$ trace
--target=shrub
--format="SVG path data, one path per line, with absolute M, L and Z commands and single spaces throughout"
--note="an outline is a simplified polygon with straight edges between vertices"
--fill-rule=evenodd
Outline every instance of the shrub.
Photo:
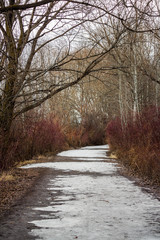
M 63 149 L 65 145 L 65 137 L 61 129 L 59 122 L 55 117 L 51 116 L 45 119 L 39 116 L 34 114 L 29 116 L 24 119 L 17 119 L 13 124 L 11 132 L 9 139 L 9 145 L 5 156 L 2 160 L 3 144 L 1 144 L 0 153 L 1 168 L 5 169 L 10 167 L 19 161 L 20 161 L 32 158 L 34 155 L 43 154 L 50 152 L 54 152 L 59 151 Z M 0 143 L 3 143 L 3 134 L 1 134 L 0 139 Z
M 104 144 L 106 140 L 105 132 L 105 128 L 106 122 L 102 119 L 105 119 L 103 117 L 95 114 L 86 114 L 81 123 L 77 124 L 78 125 L 73 127 L 71 126 L 69 127 L 66 134 L 69 146 L 76 147 L 84 146 L 89 145 L 99 145 Z
M 144 111 L 138 116 L 138 114 L 134 122 L 131 118 L 122 126 L 121 120 L 118 118 L 110 122 L 107 126 L 106 132 L 108 141 L 112 151 L 115 151 L 117 154 L 123 161 L 126 165 L 130 167 L 135 171 L 142 175 L 144 175 L 153 180 L 160 181 L 160 157 L 159 159 L 160 153 L 160 107 L 158 110 L 154 107 L 150 107 Z

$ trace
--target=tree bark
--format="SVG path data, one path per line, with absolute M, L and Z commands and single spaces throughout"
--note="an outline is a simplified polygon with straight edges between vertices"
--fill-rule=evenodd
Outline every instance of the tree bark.
M 16 62 L 17 64 L 16 57 L 16 52 L 12 29 L 13 27 L 13 19 L 14 15 L 13 11 L 9 11 L 6 15 L 6 29 L 7 39 L 8 39 L 6 48 L 7 50 L 8 55 L 7 72 L 7 77 L 5 85 L 4 92 L 2 97 L 3 101 L 3 104 L 1 104 L 0 121 L 0 125 L 2 137 L 2 141 L 1 148 L 2 148 L 0 166 L 1 169 L 6 169 L 8 168 L 7 157 L 8 148 L 10 143 L 10 134 L 11 126 L 13 118 L 13 114 L 15 102 L 14 97 L 14 88 L 17 76 L 16 69 Z M 15 2 L 15 0 L 10 0 L 10 5 L 13 5 Z

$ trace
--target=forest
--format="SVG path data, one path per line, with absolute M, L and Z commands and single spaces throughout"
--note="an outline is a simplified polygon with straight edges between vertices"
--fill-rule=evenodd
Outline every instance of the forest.
M 61 150 L 90 145 L 109 144 L 111 152 L 121 159 L 123 164 L 140 175 L 148 178 L 155 182 L 160 184 L 160 40 L 160 0 L 75 0 L 0 0 L 0 7 L 0 172 L 15 166 L 20 162 L 40 154 L 56 153 Z

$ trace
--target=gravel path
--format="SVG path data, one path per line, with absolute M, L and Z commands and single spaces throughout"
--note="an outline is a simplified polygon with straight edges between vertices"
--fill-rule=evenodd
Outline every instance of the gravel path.
M 53 162 L 34 164 L 25 166 L 25 168 L 38 168 L 36 167 L 46 168 L 45 174 L 32 189 L 27 196 L 16 205 L 5 219 L 0 223 L 0 240 L 25 240 L 29 239 L 44 240 L 70 240 L 74 239 L 89 240 L 156 240 L 160 239 L 160 202 L 151 194 L 142 192 L 141 188 L 137 186 L 131 181 L 124 177 L 119 175 L 117 171 L 118 167 L 116 160 L 111 159 L 105 154 L 109 146 L 98 146 L 96 147 L 87 147 L 77 150 L 72 150 L 60 153 Z

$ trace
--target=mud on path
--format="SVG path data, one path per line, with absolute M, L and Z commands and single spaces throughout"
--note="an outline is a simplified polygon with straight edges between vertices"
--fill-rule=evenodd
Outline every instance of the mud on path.
M 88 147 L 77 150 L 72 150 L 63 152 L 57 156 L 54 162 L 35 164 L 26 166 L 26 168 L 45 168 L 45 174 L 41 174 L 40 178 L 23 199 L 19 200 L 6 216 L 0 220 L 0 240 L 25 240 L 29 239 L 60 240 L 69 240 L 73 239 L 90 240 L 150 240 L 160 239 L 160 202 L 151 194 L 143 192 L 141 188 L 137 186 L 131 181 L 120 175 L 117 170 L 119 167 L 116 161 L 106 156 L 107 146 L 98 146 L 96 147 Z

